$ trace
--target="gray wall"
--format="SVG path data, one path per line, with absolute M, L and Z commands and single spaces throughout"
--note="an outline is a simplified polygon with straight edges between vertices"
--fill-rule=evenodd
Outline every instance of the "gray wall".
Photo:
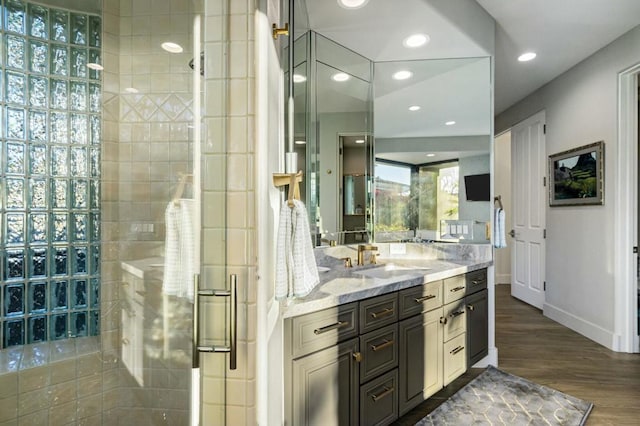
M 485 223 L 491 221 L 491 209 L 489 201 L 467 201 L 466 196 L 464 176 L 482 174 L 490 172 L 490 156 L 488 154 L 470 157 L 464 157 L 459 159 L 459 220 L 474 220 L 483 223 L 478 223 L 474 225 L 474 236 L 473 241 L 486 241 Z
M 605 206 L 559 207 L 546 209 L 547 227 L 546 276 L 547 287 L 544 314 L 611 348 L 614 337 L 614 240 L 614 206 L 617 189 L 615 183 L 618 151 L 617 140 L 617 91 L 618 73 L 640 62 L 640 26 L 638 26 L 506 111 L 496 117 L 495 130 L 497 134 L 541 110 L 546 110 L 546 150 L 548 155 L 601 140 L 605 142 Z

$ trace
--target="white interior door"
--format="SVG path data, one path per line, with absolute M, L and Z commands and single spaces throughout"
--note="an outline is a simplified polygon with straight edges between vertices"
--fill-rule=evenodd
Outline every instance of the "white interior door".
M 546 114 L 542 111 L 518 124 L 512 128 L 511 136 L 512 170 L 512 220 L 513 228 L 511 232 L 511 292 L 513 296 L 542 310 L 545 298 L 544 291 L 545 269 L 545 209 L 546 201 L 545 172 L 546 156 L 544 126 Z

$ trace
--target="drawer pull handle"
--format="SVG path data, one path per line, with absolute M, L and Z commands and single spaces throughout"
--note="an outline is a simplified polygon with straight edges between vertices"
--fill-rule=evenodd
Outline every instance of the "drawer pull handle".
M 376 395 L 376 394 L 371 395 L 372 398 L 374 402 L 376 402 L 385 397 L 391 394 L 395 391 L 395 387 L 384 387 L 384 389 L 381 393 Z
M 418 304 L 422 303 L 422 302 L 436 298 L 436 295 L 427 295 L 419 298 L 415 298 L 414 301 Z
M 484 278 L 483 280 L 472 280 L 472 285 L 477 285 L 485 282 Z
M 447 318 L 445 317 L 441 317 L 440 319 L 440 323 L 443 324 L 447 324 Z
M 384 342 L 377 345 L 371 345 L 371 350 L 374 352 L 378 351 L 393 345 L 395 343 L 393 339 L 391 340 L 386 340 L 386 338 Z
M 373 319 L 376 319 L 390 315 L 394 313 L 394 309 L 390 308 L 387 308 L 379 312 L 373 312 L 370 314 Z
M 450 318 L 453 318 L 464 314 L 465 312 L 465 310 L 461 310 L 461 311 L 454 312 L 449 315 Z
M 362 360 L 362 356 L 360 352 L 354 352 L 352 355 L 353 359 L 357 362 L 360 363 Z
M 466 289 L 465 288 L 464 286 L 460 286 L 456 287 L 452 289 L 450 289 L 450 292 L 456 292 L 462 290 Z
M 349 322 L 345 321 L 337 321 L 339 322 L 330 325 L 318 328 L 314 330 L 314 334 L 319 335 L 325 333 L 329 331 L 349 326 Z
M 473 311 L 475 309 L 473 305 L 469 304 L 468 306 L 467 304 L 467 309 L 470 309 L 468 310 Z
M 450 351 L 450 354 L 454 354 L 453 355 L 457 354 L 463 350 L 464 350 L 464 346 L 459 346 Z

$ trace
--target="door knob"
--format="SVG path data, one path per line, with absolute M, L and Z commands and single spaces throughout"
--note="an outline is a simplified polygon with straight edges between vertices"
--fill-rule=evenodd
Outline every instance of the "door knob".
M 515 230 L 512 229 L 509 233 L 509 235 L 513 238 L 515 238 Z

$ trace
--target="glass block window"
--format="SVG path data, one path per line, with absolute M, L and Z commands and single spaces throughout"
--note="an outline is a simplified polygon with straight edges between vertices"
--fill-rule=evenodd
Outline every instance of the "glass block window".
M 0 0 L 0 218 L 0 348 L 46 341 L 99 334 L 100 316 L 100 212 L 101 66 L 101 17 L 52 8 L 19 0 Z

